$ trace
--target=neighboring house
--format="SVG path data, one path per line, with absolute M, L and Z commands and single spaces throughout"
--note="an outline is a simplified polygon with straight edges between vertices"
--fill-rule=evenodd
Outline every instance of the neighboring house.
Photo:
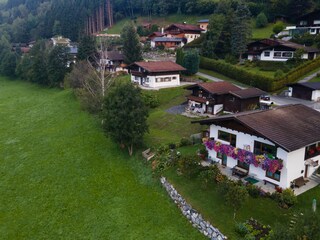
M 124 56 L 121 52 L 117 51 L 108 51 L 107 54 L 107 67 L 109 71 L 115 72 L 122 71 L 127 71 L 123 68 L 127 65 L 124 64 Z
M 197 25 L 183 24 L 171 24 L 170 26 L 165 29 L 165 35 L 166 37 L 185 38 L 187 39 L 187 43 L 188 43 L 194 40 L 199 37 L 202 32 L 204 32 L 204 30 L 198 26 Z
M 162 32 L 154 32 L 150 34 L 147 38 L 147 40 L 153 41 L 152 40 L 157 37 L 162 37 L 166 35 Z
M 289 88 L 289 92 L 288 96 L 298 98 L 307 100 L 312 101 L 320 101 L 320 82 L 307 82 L 303 83 L 299 83 L 287 84 L 287 85 Z
M 260 97 L 266 94 L 265 92 L 259 89 L 255 88 L 242 89 L 228 82 L 210 82 L 206 83 L 199 83 L 185 88 L 192 91 L 191 95 L 187 95 L 188 103 L 187 111 L 203 114 L 210 114 L 214 115 L 222 111 L 231 112 L 240 112 L 255 109 L 258 105 L 259 107 Z
M 78 47 L 76 46 L 69 46 L 68 49 L 69 49 L 68 56 L 69 54 L 69 59 L 67 63 L 67 67 L 71 67 L 69 66 L 76 63 L 76 62 L 78 51 Z
M 298 17 L 297 25 L 295 26 L 289 26 L 285 29 L 289 31 L 289 35 L 294 36 L 292 35 L 300 34 L 309 33 L 312 35 L 319 34 L 320 30 L 320 10 L 319 10 L 312 12 L 302 16 L 299 19 Z
M 66 38 L 63 38 L 62 36 L 59 36 L 55 37 L 51 38 L 51 39 L 53 46 L 60 45 L 68 47 L 70 47 L 70 43 L 71 43 L 70 39 Z
M 202 30 L 203 28 L 204 32 L 207 32 L 209 23 L 209 19 L 203 19 L 198 21 L 198 25 Z
M 221 116 L 205 120 L 195 121 L 203 125 L 210 125 L 210 138 L 205 143 L 209 153 L 209 158 L 225 166 L 233 169 L 234 173 L 239 173 L 248 174 L 256 178 L 283 188 L 289 188 L 294 180 L 297 182 L 309 177 L 315 172 L 319 165 L 320 155 L 320 112 L 303 105 L 298 104 L 278 107 L 270 110 L 244 112 L 231 115 Z
M 157 62 L 136 62 L 132 64 L 128 67 L 130 71 L 131 77 L 131 81 L 142 86 L 153 88 L 161 87 L 165 87 L 180 86 L 180 72 L 187 70 L 179 65 L 173 62 L 169 61 L 159 61 Z
M 23 54 L 29 53 L 30 50 L 32 46 L 28 45 L 30 44 L 24 43 L 12 43 L 11 51 L 12 50 L 14 52 L 20 51 Z
M 173 38 L 165 37 L 156 37 L 151 40 L 151 47 L 153 48 L 163 46 L 163 47 L 168 49 L 170 48 L 174 48 L 183 47 L 186 41 L 186 39 L 182 38 L 177 38 L 171 37 Z
M 279 39 L 264 39 L 249 43 L 248 48 L 247 54 L 248 56 L 248 60 L 274 61 L 286 61 L 294 57 L 295 51 L 302 49 L 304 52 L 301 58 L 303 59 L 307 59 L 311 60 L 316 58 L 319 54 L 319 50 L 315 48 L 309 47 L 304 46 L 299 44 Z

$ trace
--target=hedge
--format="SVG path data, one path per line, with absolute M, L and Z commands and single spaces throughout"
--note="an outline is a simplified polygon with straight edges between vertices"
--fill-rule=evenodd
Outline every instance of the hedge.
M 200 67 L 204 69 L 211 70 L 217 72 L 234 79 L 242 83 L 255 87 L 259 88 L 265 91 L 272 91 L 272 84 L 274 80 L 273 78 L 260 75 L 252 73 L 240 68 L 233 65 L 225 62 L 221 60 L 216 60 L 203 57 L 201 57 L 200 62 Z
M 242 83 L 255 87 L 262 89 L 262 90 L 270 92 L 278 90 L 284 87 L 286 84 L 296 82 L 300 78 L 310 72 L 320 67 L 320 58 L 317 58 L 311 61 L 308 61 L 291 70 L 284 76 L 278 79 L 264 76 L 257 74 L 252 73 L 245 70 L 234 65 L 225 62 L 221 60 L 217 60 L 201 57 L 200 62 L 200 67 L 204 69 L 211 70 L 217 72 L 234 79 Z

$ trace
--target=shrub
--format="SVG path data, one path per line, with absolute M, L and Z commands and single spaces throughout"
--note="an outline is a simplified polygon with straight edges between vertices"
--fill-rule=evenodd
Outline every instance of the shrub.
M 169 149 L 175 149 L 176 148 L 176 144 L 174 143 L 169 143 L 168 145 Z
M 201 168 L 200 164 L 200 160 L 198 156 L 181 156 L 178 161 L 178 167 L 181 173 L 185 175 L 189 178 L 193 178 L 194 177 L 199 173 Z
M 235 227 L 235 231 L 242 237 L 245 237 L 246 234 L 250 232 L 249 231 L 246 225 L 247 224 L 241 223 L 236 223 Z
M 280 69 L 279 69 L 275 72 L 274 76 L 277 80 L 278 79 L 284 76 L 284 72 Z
M 294 192 L 290 189 L 289 188 L 284 190 L 283 190 L 281 194 L 280 202 L 288 206 L 289 207 L 290 207 L 297 203 L 297 198 L 294 194 Z
M 155 108 L 159 106 L 160 104 L 158 97 L 156 95 L 152 94 L 152 92 L 147 91 L 143 91 L 142 94 L 142 98 L 146 106 L 148 106 L 150 108 Z
M 252 184 L 247 184 L 249 185 L 246 185 L 247 190 L 250 196 L 254 198 L 256 198 L 260 196 L 261 189 Z
M 257 16 L 256 21 L 256 26 L 257 28 L 261 28 L 265 27 L 268 23 L 268 21 L 266 15 L 262 12 Z
M 187 146 L 192 145 L 192 141 L 188 138 L 181 138 L 180 143 L 181 148 L 183 146 Z
M 276 34 L 280 33 L 285 27 L 284 23 L 281 21 L 279 21 L 275 23 L 273 27 L 273 32 Z
M 210 168 L 206 168 L 204 169 L 200 172 L 199 177 L 201 181 L 201 184 L 202 188 L 206 189 L 208 187 L 209 183 L 214 181 L 215 171 L 214 169 Z

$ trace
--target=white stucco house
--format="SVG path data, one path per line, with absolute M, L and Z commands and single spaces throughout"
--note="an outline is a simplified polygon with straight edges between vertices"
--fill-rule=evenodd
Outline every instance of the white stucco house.
M 150 88 L 172 87 L 180 85 L 180 72 L 187 70 L 180 65 L 170 61 L 161 61 L 153 62 L 149 62 L 136 62 L 132 64 L 128 67 L 131 75 L 131 81 L 142 86 Z
M 267 110 L 252 111 L 222 116 L 193 122 L 211 126 L 209 137 L 205 142 L 211 160 L 242 173 L 250 175 L 267 183 L 284 188 L 290 187 L 294 181 L 302 180 L 303 181 L 310 177 L 319 167 L 320 155 L 320 112 L 300 104 L 283 106 Z
M 312 60 L 316 58 L 319 54 L 319 50 L 315 48 L 309 47 L 304 46 L 296 43 L 279 39 L 262 39 L 248 44 L 247 59 L 250 60 L 271 61 L 284 62 L 294 57 L 294 53 L 299 49 L 303 50 L 303 55 L 302 53 L 301 59 L 307 59 Z

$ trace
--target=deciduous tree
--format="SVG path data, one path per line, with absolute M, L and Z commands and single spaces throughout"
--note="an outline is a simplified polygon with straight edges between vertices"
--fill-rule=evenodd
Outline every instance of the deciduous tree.
M 142 99 L 140 89 L 135 87 L 130 83 L 119 83 L 107 93 L 104 103 L 103 111 L 104 129 L 108 135 L 117 143 L 124 147 L 127 147 L 130 157 L 133 153 L 133 148 L 140 145 L 142 142 L 143 136 L 148 130 L 147 120 L 148 112 L 146 107 Z

